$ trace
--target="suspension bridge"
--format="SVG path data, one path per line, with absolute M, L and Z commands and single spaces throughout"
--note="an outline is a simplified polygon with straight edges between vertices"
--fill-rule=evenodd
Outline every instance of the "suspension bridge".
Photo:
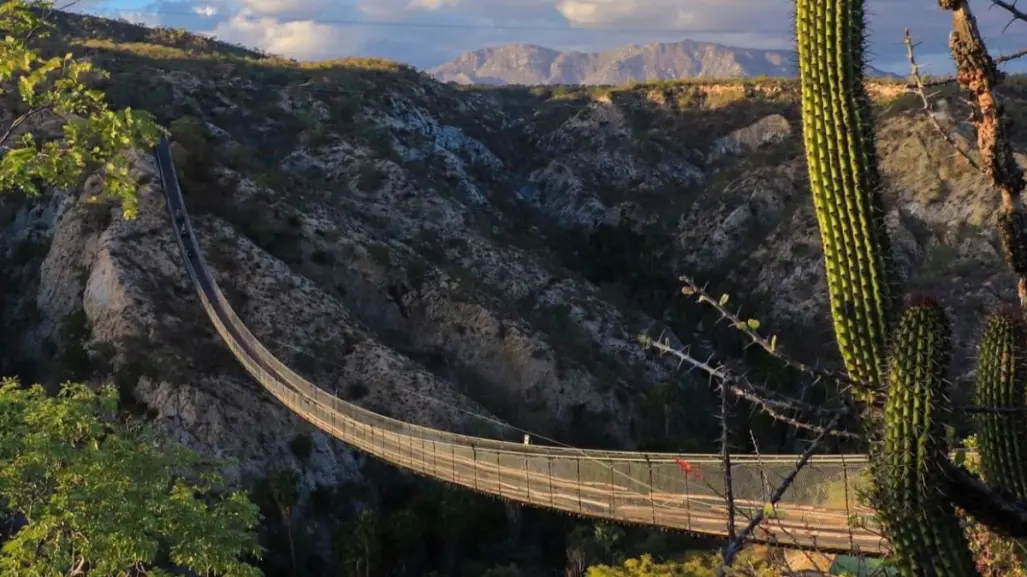
M 212 277 L 189 220 L 167 140 L 162 140 L 155 152 L 164 195 L 188 275 L 213 326 L 236 359 L 260 385 L 290 410 L 330 435 L 377 458 L 425 476 L 512 501 L 581 516 L 723 537 L 729 536 L 724 471 L 720 455 L 626 452 L 524 444 L 452 433 L 392 419 L 339 399 L 314 385 L 284 365 L 246 328 Z M 891 549 L 872 518 L 872 510 L 858 504 L 855 486 L 867 463 L 864 455 L 814 455 L 753 535 L 755 541 L 790 547 L 881 556 Z M 731 479 L 738 527 L 744 527 L 751 515 L 764 508 L 780 481 L 794 470 L 798 455 L 732 456 Z

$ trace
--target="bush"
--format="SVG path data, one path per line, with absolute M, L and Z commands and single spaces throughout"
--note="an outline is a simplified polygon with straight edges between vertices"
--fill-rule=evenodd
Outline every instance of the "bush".
M 716 577 L 721 558 L 719 554 L 703 553 L 688 554 L 683 562 L 671 561 L 663 563 L 656 562 L 650 555 L 644 555 L 640 558 L 627 560 L 619 567 L 604 566 L 604 565 L 589 567 L 586 577 Z M 729 577 L 739 577 L 743 575 L 752 575 L 756 577 L 776 577 L 781 573 L 774 569 L 765 561 L 743 555 L 736 561 L 735 566 L 753 570 L 744 572 L 738 569 L 730 569 L 724 574 Z
M 9 520 L 20 517 L 24 520 L 0 551 L 0 575 L 60 575 L 77 573 L 76 567 L 89 567 L 91 575 L 121 575 L 139 572 L 153 574 L 172 563 L 186 570 L 244 577 L 257 577 L 261 573 L 240 558 L 259 554 L 255 531 L 258 509 L 239 492 L 215 499 L 214 493 L 226 494 L 220 479 L 197 454 L 163 440 L 149 428 L 112 421 L 118 405 L 118 391 L 109 386 L 98 394 L 83 385 L 67 383 L 57 396 L 48 396 L 40 386 L 24 387 L 11 378 L 0 381 L 0 497 Z M 182 471 L 198 472 L 209 469 L 201 484 L 183 480 Z

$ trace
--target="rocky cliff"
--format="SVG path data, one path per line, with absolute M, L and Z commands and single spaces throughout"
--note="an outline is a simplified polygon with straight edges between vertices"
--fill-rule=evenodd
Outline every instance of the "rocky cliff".
M 708 437 L 709 410 L 673 412 L 660 400 L 668 382 L 679 383 L 679 409 L 698 408 L 709 393 L 703 379 L 681 381 L 674 364 L 649 357 L 635 342 L 641 331 L 707 347 L 710 324 L 681 302 L 675 275 L 689 273 L 734 296 L 795 354 L 834 363 L 819 244 L 806 186 L 798 123 L 797 86 L 790 82 L 670 83 L 587 90 L 453 87 L 391 62 L 352 60 L 307 64 L 200 49 L 168 31 L 139 32 L 132 43 L 82 37 L 73 47 L 113 73 L 100 84 L 116 104 L 149 109 L 172 130 L 176 163 L 206 258 L 243 320 L 284 362 L 342 398 L 408 421 L 484 435 L 521 438 L 503 422 L 569 443 L 622 447 L 649 446 L 673 428 L 676 448 L 698 450 Z M 86 203 L 90 190 L 56 192 L 40 202 L 9 198 L 0 209 L 2 371 L 52 383 L 65 379 L 111 380 L 168 433 L 201 450 L 238 460 L 239 474 L 261 474 L 269 464 L 294 459 L 289 446 L 298 435 L 312 435 L 315 457 L 304 468 L 308 484 L 334 482 L 357 474 L 359 460 L 342 445 L 310 430 L 243 375 L 206 321 L 182 269 L 148 155 L 136 159 L 142 201 L 139 219 L 124 222 L 110 206 Z M 949 307 L 955 321 L 959 374 L 966 375 L 982 312 L 1014 298 L 1013 283 L 999 262 L 993 220 L 998 197 L 936 134 L 898 85 L 873 85 L 881 114 L 880 149 L 889 183 L 889 214 L 897 256 L 910 287 L 926 287 Z M 1007 87 L 1014 115 L 1021 111 L 1021 82 Z

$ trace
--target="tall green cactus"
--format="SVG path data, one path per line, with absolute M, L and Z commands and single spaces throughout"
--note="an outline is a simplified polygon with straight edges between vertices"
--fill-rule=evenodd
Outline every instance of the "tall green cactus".
M 796 31 L 801 82 L 803 131 L 810 186 L 821 235 L 836 339 L 857 399 L 867 403 L 867 438 L 881 446 L 871 449 L 874 487 L 870 493 L 905 576 L 963 577 L 976 574 L 971 553 L 946 489 L 947 453 L 941 428 L 946 408 L 944 380 L 948 354 L 948 326 L 941 308 L 929 302 L 915 302 L 893 327 L 898 291 L 885 224 L 870 102 L 863 84 L 865 20 L 862 0 L 796 0 Z M 1022 320 L 1006 312 L 990 319 L 978 364 L 978 403 L 985 406 L 1024 407 L 1027 373 L 1022 362 L 1027 339 Z M 982 464 L 989 481 L 1008 492 L 1027 498 L 1027 430 L 1022 417 L 981 416 Z M 1027 246 L 1027 228 L 1004 216 L 999 223 L 1007 260 L 1014 271 L 1027 266 L 1027 251 L 1012 250 Z M 886 399 L 884 415 L 876 409 Z
M 946 498 L 942 488 L 940 463 L 949 457 L 943 426 L 945 414 L 948 410 L 945 388 L 945 375 L 950 353 L 950 329 L 943 311 L 934 303 L 922 299 L 905 310 L 893 335 L 892 352 L 888 369 L 889 395 L 885 413 L 885 430 L 882 451 L 871 463 L 875 481 L 873 500 L 891 540 L 902 573 L 907 577 L 934 575 L 938 577 L 969 577 L 977 574 L 973 557 L 953 507 Z
M 803 131 L 809 178 L 825 256 L 826 273 L 837 342 L 850 377 L 866 387 L 858 393 L 865 395 L 880 387 L 890 317 L 893 305 L 892 266 L 881 197 L 881 180 L 876 162 L 873 117 L 869 99 L 863 83 L 864 10 L 862 0 L 796 0 L 796 27 L 801 84 Z

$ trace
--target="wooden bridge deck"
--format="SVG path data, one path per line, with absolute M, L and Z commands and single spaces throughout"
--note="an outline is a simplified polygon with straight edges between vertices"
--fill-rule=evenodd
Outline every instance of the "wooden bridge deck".
M 222 294 L 205 263 L 187 215 L 167 142 L 162 141 L 155 152 L 175 235 L 201 302 L 215 329 L 247 372 L 284 405 L 327 433 L 374 456 L 414 472 L 502 498 L 579 515 L 726 537 L 727 516 L 722 465 L 718 455 L 645 453 L 593 450 L 522 444 L 445 432 L 388 418 L 332 396 L 286 367 L 249 331 Z M 850 527 L 850 516 L 873 513 L 857 505 L 854 486 L 866 464 L 864 455 L 815 456 L 801 472 L 770 520 L 763 521 L 756 540 L 828 551 L 853 551 L 873 556 L 888 552 L 888 545 L 870 519 Z M 768 499 L 767 495 L 794 466 L 796 455 L 733 458 L 732 473 L 738 523 L 745 523 L 747 510 L 759 510 Z

